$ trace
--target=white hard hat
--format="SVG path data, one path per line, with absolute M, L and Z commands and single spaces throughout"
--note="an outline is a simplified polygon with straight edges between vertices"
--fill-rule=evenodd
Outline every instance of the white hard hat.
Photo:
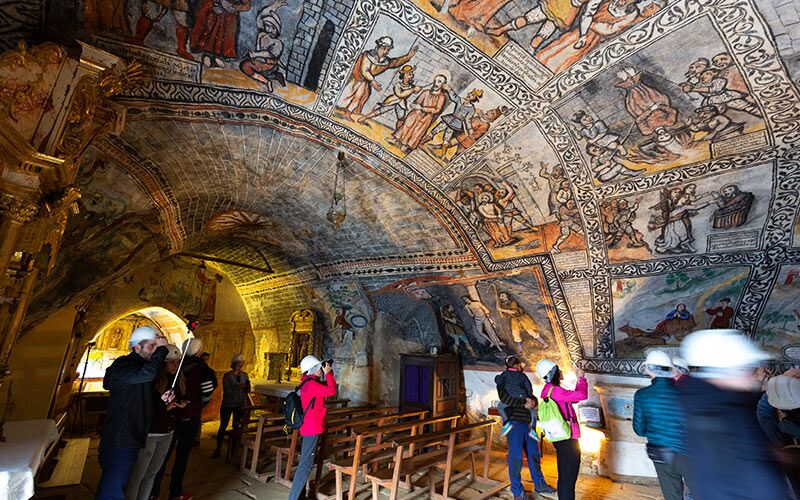
M 536 372 L 539 377 L 546 380 L 546 377 L 553 369 L 557 367 L 556 363 L 548 359 L 542 359 L 537 362 L 536 368 Z
M 687 372 L 689 371 L 689 365 L 683 358 L 676 356 L 672 358 L 672 363 L 675 368 L 678 368 L 683 370 Z
M 315 356 L 309 355 L 301 359 L 300 365 L 300 369 L 303 374 L 316 371 L 320 367 L 321 363 Z
M 766 391 L 769 404 L 775 408 L 786 411 L 793 410 L 800 408 L 800 379 L 784 375 L 780 375 L 770 379 L 767 383 Z
M 141 326 L 134 329 L 129 340 L 129 347 L 132 348 L 138 344 L 143 341 L 151 340 L 155 340 L 159 336 L 159 332 L 155 328 L 148 326 Z
M 682 356 L 690 366 L 715 370 L 739 370 L 753 367 L 768 359 L 769 355 L 761 350 L 738 330 L 726 329 L 710 329 L 708 330 L 700 330 L 689 334 L 683 341 L 681 347 Z M 698 372 L 697 376 L 704 377 L 703 372 Z
M 197 354 L 202 351 L 203 345 L 202 340 L 197 338 L 187 338 L 182 344 L 181 350 L 186 353 L 187 356 L 193 356 Z
M 180 349 L 176 346 L 172 344 L 167 344 L 168 353 L 165 360 L 180 360 L 182 353 Z
M 654 366 L 667 368 L 669 369 L 673 368 L 673 362 L 671 358 L 664 351 L 660 350 L 651 350 L 647 355 L 645 360 L 645 364 Z
M 242 353 L 238 353 L 233 356 L 230 363 L 232 367 L 237 364 L 245 362 L 245 358 Z

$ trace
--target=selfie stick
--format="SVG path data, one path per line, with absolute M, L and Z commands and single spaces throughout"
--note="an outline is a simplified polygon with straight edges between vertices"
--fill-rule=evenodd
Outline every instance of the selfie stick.
M 173 392 L 179 375 L 180 371 L 181 368 L 186 355 L 186 351 L 188 351 L 188 347 L 190 346 L 191 339 L 190 337 L 187 341 L 184 352 L 182 354 L 180 362 L 173 381 L 172 385 L 169 392 Z

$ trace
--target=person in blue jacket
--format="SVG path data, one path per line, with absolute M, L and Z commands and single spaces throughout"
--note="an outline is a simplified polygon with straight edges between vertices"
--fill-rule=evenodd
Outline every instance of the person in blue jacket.
M 684 419 L 678 400 L 678 391 L 673 378 L 674 374 L 673 363 L 669 355 L 659 349 L 649 352 L 645 361 L 645 372 L 651 379 L 651 385 L 637 390 L 634 396 L 633 429 L 636 434 L 647 438 L 648 442 L 647 447 L 648 455 L 654 463 L 660 487 L 665 500 L 682 500 L 684 496 L 684 483 L 689 484 L 690 491 L 695 478 L 689 460 L 685 439 Z

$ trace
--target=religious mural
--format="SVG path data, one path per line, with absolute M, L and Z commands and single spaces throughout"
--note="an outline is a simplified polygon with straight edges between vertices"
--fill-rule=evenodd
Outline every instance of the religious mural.
M 488 132 L 491 127 L 509 111 L 509 103 L 497 95 L 493 90 L 423 37 L 409 31 L 391 17 L 380 16 L 350 74 L 348 83 L 334 110 L 334 116 L 350 127 L 387 147 L 389 151 L 401 157 L 424 154 L 426 162 L 445 162 L 467 149 Z
M 633 278 L 614 278 L 611 283 L 614 310 L 615 354 L 619 357 L 642 357 L 645 349 L 652 346 L 678 346 L 683 338 L 692 331 L 707 328 L 732 328 L 735 311 L 750 272 L 748 267 L 713 267 L 704 269 L 670 273 L 662 275 Z
M 776 356 L 796 362 L 800 360 L 800 336 L 798 332 L 800 325 L 800 265 L 783 265 L 780 269 L 777 279 L 770 294 L 769 299 L 761 315 L 755 334 L 755 338 L 767 351 Z
M 57 267 L 38 291 L 29 318 L 110 283 L 90 278 L 95 273 L 132 281 L 148 303 L 167 296 L 208 305 L 188 290 L 171 289 L 168 276 L 139 276 L 129 268 L 178 251 L 195 235 L 212 242 L 251 239 L 293 257 L 274 282 L 297 282 L 327 325 L 325 352 L 356 361 L 369 354 L 360 344 L 374 331 L 396 333 L 405 346 L 436 346 L 460 354 L 468 366 L 496 367 L 521 344 L 529 363 L 541 353 L 557 356 L 556 327 L 575 323 L 586 360 L 589 369 L 631 373 L 648 346 L 675 346 L 692 329 L 740 325 L 777 356 L 793 346 L 794 269 L 800 244 L 800 218 L 796 207 L 800 20 L 795 2 L 738 0 L 621 0 L 541 1 L 414 0 L 407 2 L 295 0 L 85 0 L 50 3 L 45 34 L 72 45 L 75 35 L 104 49 L 147 64 L 156 81 L 125 102 L 134 106 L 123 135 L 108 142 L 136 160 L 122 169 L 99 153 L 82 167 L 80 213 L 71 219 Z M 347 170 L 348 218 L 338 232 L 331 231 L 324 218 L 330 199 L 330 165 L 338 148 L 369 167 Z M 37 88 L 23 88 L 0 72 L 0 98 L 15 101 L 4 110 L 28 121 L 27 107 L 43 105 Z M 268 310 L 262 303 L 284 286 L 260 277 L 241 284 L 251 311 Z M 386 291 L 383 284 L 414 273 L 444 277 Z M 543 280 L 530 274 L 506 275 L 513 269 L 545 262 L 552 267 Z M 147 194 L 133 182 L 145 171 L 162 184 Z M 209 290 L 218 280 L 210 269 L 188 283 Z M 254 327 L 273 332 L 268 315 L 254 312 Z M 365 282 L 328 285 L 343 274 L 366 277 Z M 551 305 L 566 297 L 571 308 L 551 318 Z M 373 312 L 364 295 L 383 297 Z M 474 278 L 452 278 L 463 272 L 488 273 Z
M 509 53 L 515 58 L 528 55 L 524 63 L 540 67 L 539 72 L 561 72 L 587 55 L 600 44 L 616 36 L 640 21 L 650 16 L 665 6 L 667 0 L 585 0 L 577 1 L 547 0 L 534 4 L 517 0 L 495 0 L 491 1 L 465 0 L 416 0 L 417 4 L 428 13 L 442 20 L 488 54 L 498 53 L 498 59 L 507 59 Z
M 403 287 L 418 299 L 428 303 L 434 311 L 439 327 L 442 344 L 451 352 L 460 356 L 465 366 L 503 366 L 506 355 L 519 354 L 531 368 L 542 357 L 562 358 L 566 356 L 566 345 L 563 339 L 563 334 L 553 322 L 553 306 L 549 302 L 545 285 L 539 270 L 534 270 L 513 276 L 452 279 L 434 279 L 427 283 L 423 279 Z
M 342 283 L 330 283 L 324 286 L 308 287 L 303 290 L 313 306 L 321 309 L 325 315 L 325 335 L 323 339 L 323 352 L 326 357 L 332 357 L 338 361 L 354 364 L 361 366 L 366 366 L 370 339 L 370 332 L 368 327 L 371 315 L 371 307 L 361 287 L 357 282 L 346 282 Z
M 610 262 L 618 262 L 659 258 L 671 255 L 754 249 L 760 245 L 760 234 L 765 221 L 772 193 L 772 165 L 765 164 L 712 177 L 699 178 L 626 197 L 605 199 L 600 203 L 605 239 Z
M 570 127 L 596 183 L 614 182 L 739 152 L 761 148 L 769 144 L 762 113 L 753 97 L 741 70 L 710 21 L 704 19 L 678 30 L 601 72 L 558 106 L 558 111 Z M 676 53 L 676 45 L 684 48 Z
M 474 169 L 458 178 L 451 195 L 474 227 L 479 230 L 492 257 L 497 260 L 547 252 L 555 253 L 581 251 L 586 248 L 583 225 L 571 183 L 553 150 L 544 139 L 536 124 L 531 124 L 517 133 L 502 146 L 489 153 Z

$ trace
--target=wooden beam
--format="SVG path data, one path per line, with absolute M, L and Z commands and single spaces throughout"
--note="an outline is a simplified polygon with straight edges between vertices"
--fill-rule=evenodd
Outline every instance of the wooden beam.
M 263 267 L 229 260 L 207 255 L 205 254 L 188 251 L 176 253 L 177 256 L 184 256 L 212 262 L 244 268 L 262 272 L 266 274 L 272 274 L 274 271 L 269 267 Z

